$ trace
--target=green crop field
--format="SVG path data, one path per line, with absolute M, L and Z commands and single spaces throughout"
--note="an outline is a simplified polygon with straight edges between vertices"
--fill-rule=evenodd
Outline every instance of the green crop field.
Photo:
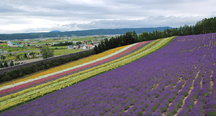
M 84 50 L 72 49 L 61 49 L 59 50 L 54 50 L 54 56 L 59 55 L 60 55 L 68 54 L 82 51 Z
M 48 48 L 52 49 L 67 49 L 69 47 L 67 46 L 55 46 L 51 47 Z
M 3 48 L 1 49 L 9 52 L 25 51 L 36 50 L 38 50 L 38 48 L 32 47 L 6 47 L 8 48 Z
M 77 38 L 71 40 L 73 41 L 79 41 L 92 40 L 96 40 L 92 37 L 85 37 L 81 38 Z
M 2 48 L 8 47 L 7 43 L 1 43 L 0 46 L 4 47 Z

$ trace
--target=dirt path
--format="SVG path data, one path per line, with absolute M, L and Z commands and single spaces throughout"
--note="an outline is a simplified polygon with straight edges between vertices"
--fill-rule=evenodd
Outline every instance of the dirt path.
M 183 99 L 183 103 L 181 107 L 182 108 L 179 108 L 177 112 L 174 116 L 178 116 L 176 115 L 181 111 L 183 106 L 184 106 L 185 102 L 185 101 L 191 93 L 191 92 L 194 88 L 194 84 L 195 80 L 198 76 L 198 75 L 200 72 L 200 70 L 199 70 L 196 75 L 195 79 L 194 79 L 191 87 L 189 91 L 187 96 Z
M 29 63 L 37 61 L 43 60 L 43 58 L 37 58 L 33 59 L 29 59 L 25 60 L 15 61 L 15 63 L 23 62 L 23 61 L 27 63 Z M 55 57 L 62 56 L 60 55 L 56 55 L 58 56 L 53 56 Z
M 214 71 L 212 69 L 212 72 L 210 76 L 210 84 L 211 90 L 212 90 L 214 82 L 212 78 L 213 76 Z M 210 95 L 212 92 L 213 91 L 210 91 Z
M 37 61 L 43 60 L 43 58 L 38 58 L 34 59 L 29 59 L 25 60 L 15 61 L 15 63 L 19 63 L 24 61 L 25 63 L 29 63 Z

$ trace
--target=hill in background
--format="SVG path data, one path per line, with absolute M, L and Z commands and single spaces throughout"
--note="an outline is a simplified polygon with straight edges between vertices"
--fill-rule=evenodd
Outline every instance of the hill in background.
M 52 30 L 54 31 L 49 31 L 52 32 L 62 32 L 58 30 Z
M 91 30 L 75 31 L 71 31 L 61 32 L 57 30 L 52 31 L 47 33 L 26 33 L 8 34 L 0 34 L 0 40 L 5 40 L 22 39 L 28 39 L 39 38 L 56 37 L 64 37 L 77 36 L 81 36 L 98 35 L 107 35 L 120 34 L 124 34 L 129 31 L 134 31 L 138 34 L 142 33 L 143 32 L 152 32 L 156 30 L 159 31 L 163 31 L 168 28 L 171 29 L 171 27 L 156 27 L 154 28 L 133 28 L 115 29 L 95 29 Z

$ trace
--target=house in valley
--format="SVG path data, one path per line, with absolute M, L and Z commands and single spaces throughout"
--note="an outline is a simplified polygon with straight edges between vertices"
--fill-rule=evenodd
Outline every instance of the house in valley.
M 73 46 L 74 45 L 70 45 L 69 44 L 68 49 L 74 49 Z

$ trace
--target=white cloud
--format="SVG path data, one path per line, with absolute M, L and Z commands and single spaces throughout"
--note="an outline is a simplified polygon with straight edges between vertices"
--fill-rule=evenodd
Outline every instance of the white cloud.
M 23 0 L 1 0 L 0 7 L 0 33 L 18 33 L 38 31 L 50 31 L 54 29 L 63 31 L 74 30 L 99 29 L 97 28 L 131 28 L 146 27 L 169 26 L 178 27 L 186 24 L 191 25 L 204 18 L 213 17 L 216 15 L 216 8 L 215 10 L 216 2 L 213 0 L 205 0 L 207 1 L 199 0 L 136 0 L 130 1 L 132 0 L 39 0 L 35 1 Z

